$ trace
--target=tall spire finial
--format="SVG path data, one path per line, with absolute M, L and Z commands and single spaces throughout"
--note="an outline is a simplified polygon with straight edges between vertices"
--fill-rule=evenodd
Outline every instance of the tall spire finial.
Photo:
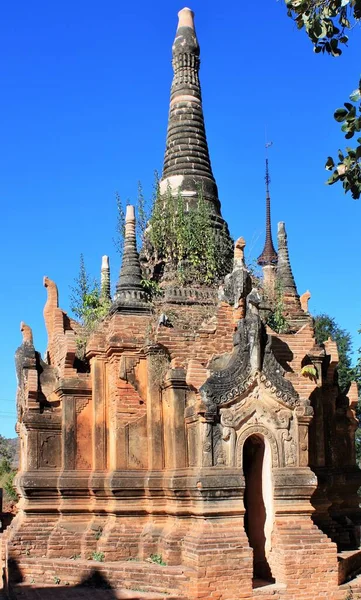
M 271 219 L 270 196 L 269 186 L 271 181 L 269 171 L 269 164 L 267 152 L 268 148 L 272 145 L 272 142 L 266 142 L 266 169 L 265 173 L 266 193 L 266 236 L 264 248 L 262 252 L 257 261 L 259 265 L 264 266 L 273 265 L 277 265 L 278 256 L 273 244 L 271 226 Z
M 134 206 L 127 205 L 126 209 L 124 245 L 121 269 L 114 299 L 113 310 L 144 310 L 147 306 L 147 301 L 146 294 L 142 285 L 142 275 L 136 241 L 135 216 L 135 211 Z

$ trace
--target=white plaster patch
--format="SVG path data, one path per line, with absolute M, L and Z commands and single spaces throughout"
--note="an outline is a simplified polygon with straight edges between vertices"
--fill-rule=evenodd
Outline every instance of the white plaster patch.
M 175 175 L 171 176 L 161 180 L 159 185 L 160 193 L 164 195 L 167 191 L 169 186 L 172 192 L 178 191 L 184 180 L 184 176 L 182 175 Z

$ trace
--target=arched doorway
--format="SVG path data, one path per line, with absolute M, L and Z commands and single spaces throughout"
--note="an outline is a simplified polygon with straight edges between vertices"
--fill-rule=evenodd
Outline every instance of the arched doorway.
M 243 448 L 243 468 L 245 479 L 244 503 L 245 507 L 245 530 L 248 537 L 249 543 L 253 550 L 253 578 L 267 581 L 273 581 L 271 570 L 267 558 L 267 551 L 270 547 L 270 540 L 273 518 L 273 495 L 271 473 L 272 466 L 270 449 L 261 435 L 254 434 L 246 439 Z

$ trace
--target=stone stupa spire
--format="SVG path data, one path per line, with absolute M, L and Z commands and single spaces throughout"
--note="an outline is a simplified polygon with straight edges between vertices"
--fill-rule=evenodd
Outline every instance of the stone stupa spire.
M 114 298 L 113 310 L 132 310 L 130 309 L 141 310 L 148 309 L 147 297 L 141 282 L 142 276 L 136 240 L 135 217 L 135 211 L 134 206 L 127 205 L 126 209 L 125 224 L 124 249 L 123 250 L 122 264 Z
M 285 295 L 298 297 L 297 289 L 291 267 L 289 256 L 288 244 L 287 239 L 287 235 L 284 222 L 278 222 L 278 255 L 277 278 L 282 288 L 282 293 Z
M 172 85 L 165 156 L 162 178 L 160 182 L 160 192 L 165 193 L 169 185 L 173 193 L 180 191 L 190 209 L 198 197 L 199 189 L 202 189 L 204 197 L 209 203 L 211 213 L 220 218 L 220 205 L 217 187 L 212 171 L 206 135 L 199 78 L 200 50 L 194 26 L 194 13 L 188 8 L 183 8 L 178 14 L 179 22 L 172 50 L 173 54 L 172 62 L 174 74 Z
M 277 277 L 277 281 L 283 304 L 283 312 L 287 320 L 290 331 L 296 331 L 304 324 L 308 322 L 309 318 L 308 314 L 302 310 L 300 298 L 297 289 L 290 262 L 287 238 L 284 222 L 278 222 L 278 254 Z

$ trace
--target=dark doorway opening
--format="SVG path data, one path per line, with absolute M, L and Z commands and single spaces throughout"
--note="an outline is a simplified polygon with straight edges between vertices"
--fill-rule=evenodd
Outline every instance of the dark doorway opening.
M 264 498 L 263 482 L 265 475 L 264 469 L 265 445 L 263 438 L 257 435 L 251 435 L 244 444 L 243 453 L 243 468 L 245 479 L 244 503 L 245 507 L 245 530 L 248 537 L 249 543 L 253 550 L 253 578 L 268 583 L 274 582 L 269 564 L 266 557 L 266 538 L 265 529 L 267 513 Z

